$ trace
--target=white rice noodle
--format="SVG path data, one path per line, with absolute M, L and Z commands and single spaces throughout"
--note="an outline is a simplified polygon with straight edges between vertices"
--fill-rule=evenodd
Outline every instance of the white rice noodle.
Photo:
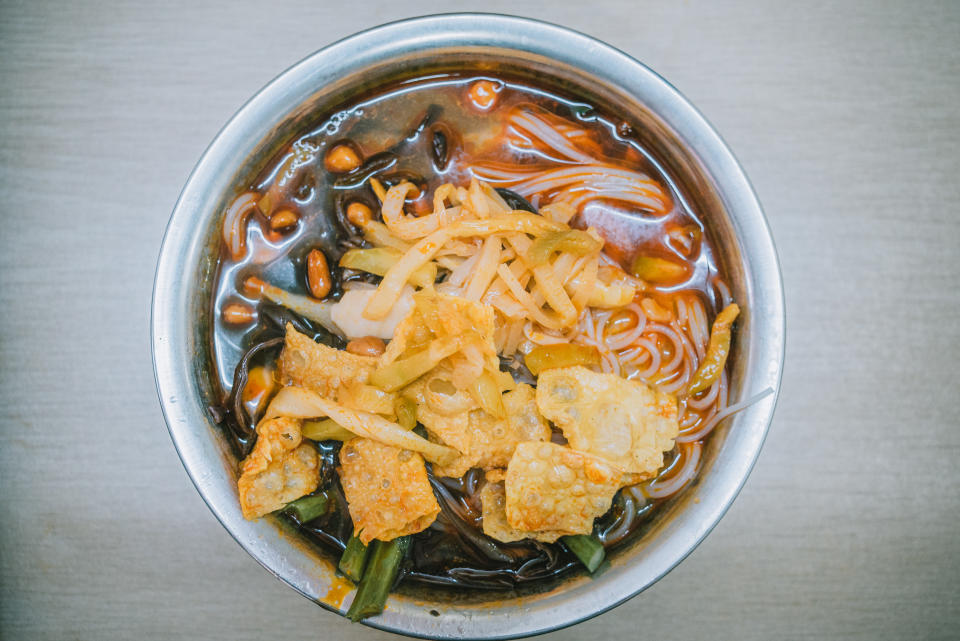
M 671 341 L 673 345 L 673 358 L 662 368 L 661 375 L 665 376 L 671 374 L 679 367 L 683 360 L 684 353 L 684 348 L 682 340 L 675 330 L 668 326 L 659 323 L 655 324 L 649 324 L 647 327 L 648 332 L 661 334 Z
M 563 155 L 567 160 L 587 164 L 592 163 L 595 159 L 579 150 L 566 138 L 548 123 L 538 118 L 528 110 L 514 112 L 510 118 L 510 122 L 516 129 L 527 132 L 544 143 L 550 148 Z
M 230 252 L 232 260 L 238 261 L 245 257 L 246 251 L 247 226 L 249 218 L 255 209 L 259 195 L 255 192 L 245 192 L 236 198 L 229 207 L 224 217 L 222 232 L 224 241 Z
M 743 401 L 730 405 L 719 411 L 711 418 L 702 425 L 696 432 L 690 433 L 682 433 L 676 440 L 683 443 L 698 441 L 706 437 L 714 428 L 719 422 L 759 401 L 773 393 L 773 388 L 766 388 L 766 389 Z
M 613 315 L 612 312 L 608 314 L 604 322 L 603 332 L 606 342 L 611 349 L 616 350 L 622 350 L 635 342 L 643 333 L 646 329 L 646 317 L 641 307 L 637 303 L 632 303 L 622 310 L 633 312 L 636 318 L 636 323 L 634 327 L 628 330 L 615 334 L 610 335 L 606 328 L 606 324 Z
M 705 410 L 715 403 L 720 391 L 721 383 L 719 377 L 710 387 L 708 393 L 699 399 L 690 396 L 687 400 L 687 403 L 690 408 L 700 411 Z
M 695 476 L 699 466 L 702 447 L 699 442 L 687 443 L 680 446 L 680 454 L 683 458 L 683 464 L 680 469 L 666 478 L 659 477 L 649 482 L 644 490 L 647 497 L 657 499 L 666 498 L 676 493 L 689 483 Z
M 487 291 L 481 300 L 486 304 L 490 305 L 501 312 L 506 317 L 512 321 L 519 320 L 522 324 L 526 317 L 526 308 L 515 300 L 509 292 L 502 279 L 498 277 Z
M 641 349 L 637 356 L 630 358 L 629 363 L 637 368 L 636 377 L 647 382 L 654 377 L 659 370 L 662 362 L 662 357 L 661 353 L 654 342 L 648 338 L 641 338 L 636 341 L 635 345 Z M 649 359 L 649 363 L 642 369 L 639 368 Z
M 689 363 L 684 363 L 683 368 L 677 371 L 680 373 L 671 376 L 669 380 L 658 380 L 656 387 L 660 390 L 667 393 L 676 394 L 688 386 L 689 381 L 693 371 L 689 368 Z
M 720 298 L 720 307 L 721 309 L 726 307 L 733 302 L 729 289 L 723 281 L 719 278 L 714 278 L 713 283 L 714 287 L 715 287 Z

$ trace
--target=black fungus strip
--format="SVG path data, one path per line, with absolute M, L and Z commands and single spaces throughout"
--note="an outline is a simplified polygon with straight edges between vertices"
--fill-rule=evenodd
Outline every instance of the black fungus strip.
M 355 189 L 361 187 L 371 178 L 388 170 L 398 163 L 398 159 L 397 154 L 391 151 L 384 151 L 376 154 L 370 157 L 358 167 L 352 171 L 336 179 L 333 184 L 335 190 L 346 190 Z
M 243 390 L 248 380 L 251 363 L 261 354 L 279 347 L 283 342 L 283 337 L 275 337 L 255 344 L 246 351 L 235 368 L 233 383 L 230 395 L 229 407 L 233 420 L 226 423 L 233 430 L 237 437 L 250 440 L 249 444 L 245 444 L 248 452 L 252 444 L 252 439 L 254 432 L 252 425 L 253 417 L 249 417 L 243 402 Z
M 446 487 L 430 475 L 430 479 L 434 492 L 438 499 L 442 512 L 456 530 L 460 537 L 471 545 L 488 559 L 495 562 L 508 563 L 512 561 L 512 557 L 499 549 L 497 543 L 477 529 L 476 525 L 467 522 L 459 512 L 457 502 Z
M 495 189 L 495 190 L 513 210 L 521 210 L 530 212 L 535 214 L 538 213 L 535 207 L 521 195 L 509 189 L 500 187 Z
M 432 132 L 431 143 L 431 153 L 432 159 L 435 169 L 439 172 L 443 172 L 446 168 L 449 159 L 448 152 L 449 152 L 447 138 L 443 131 L 436 129 Z
M 421 119 L 418 124 L 404 140 L 408 143 L 415 142 L 418 137 L 429 127 L 440 118 L 443 112 L 443 108 L 436 104 L 431 104 L 428 108 L 425 114 Z

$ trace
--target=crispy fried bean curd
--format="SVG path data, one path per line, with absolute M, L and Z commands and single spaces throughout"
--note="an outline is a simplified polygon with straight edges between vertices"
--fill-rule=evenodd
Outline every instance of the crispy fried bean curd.
M 620 485 L 621 471 L 601 458 L 552 443 L 525 442 L 518 445 L 507 469 L 505 484 L 505 509 L 508 525 L 519 530 L 535 532 L 558 532 L 562 534 L 588 534 L 592 531 L 594 519 L 602 515 L 610 508 L 613 497 Z
M 344 444 L 340 454 L 340 479 L 354 525 L 354 534 L 366 545 L 375 539 L 389 541 L 397 537 L 422 531 L 435 520 L 440 508 L 431 489 L 422 457 L 417 453 L 363 438 L 355 438 Z
M 317 452 L 312 445 L 302 442 L 300 421 L 288 418 L 276 418 L 263 421 L 257 427 L 258 438 L 252 452 L 241 464 L 238 485 L 241 506 L 244 518 L 252 520 L 282 508 L 288 503 L 316 490 L 319 482 L 319 462 Z

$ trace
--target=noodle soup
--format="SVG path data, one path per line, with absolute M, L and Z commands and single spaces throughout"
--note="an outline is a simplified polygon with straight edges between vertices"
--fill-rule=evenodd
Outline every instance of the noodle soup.
M 441 74 L 399 83 L 320 117 L 240 185 L 224 216 L 220 259 L 211 308 L 211 343 L 223 403 L 211 409 L 242 461 L 239 494 L 250 519 L 277 510 L 309 540 L 341 560 L 341 570 L 364 590 L 364 567 L 387 564 L 403 583 L 495 590 L 539 585 L 583 567 L 594 572 L 605 552 L 643 535 L 643 525 L 662 503 L 695 481 L 704 441 L 718 422 L 740 406 L 729 406 L 726 360 L 737 313 L 707 225 L 629 122 L 591 104 L 511 77 Z M 375 598 L 367 597 L 354 619 L 376 614 Z

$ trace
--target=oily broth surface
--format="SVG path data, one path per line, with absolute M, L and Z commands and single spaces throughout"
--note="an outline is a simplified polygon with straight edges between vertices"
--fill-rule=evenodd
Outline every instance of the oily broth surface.
M 282 236 L 254 223 L 248 226 L 247 243 L 250 249 L 245 258 L 235 263 L 224 253 L 214 289 L 212 338 L 218 379 L 224 392 L 230 389 L 234 368 L 244 349 L 249 329 L 232 327 L 224 323 L 219 312 L 230 301 L 244 301 L 254 306 L 258 301 L 245 295 L 240 286 L 244 276 L 255 273 L 285 290 L 304 294 L 303 261 L 310 249 L 320 245 L 329 255 L 336 256 L 337 225 L 332 215 L 335 192 L 332 175 L 323 167 L 323 155 L 333 144 L 349 139 L 367 158 L 405 138 L 433 104 L 443 109 L 438 119 L 453 132 L 446 171 L 437 173 L 429 157 L 429 140 L 419 140 L 401 160 L 398 168 L 424 178 L 428 190 L 411 207 L 430 210 L 429 194 L 445 181 L 461 184 L 470 180 L 466 167 L 471 159 L 488 158 L 515 162 L 518 154 L 506 144 L 502 115 L 518 104 L 533 103 L 563 117 L 576 118 L 583 127 L 595 133 L 606 154 L 644 169 L 668 189 L 676 205 L 667 217 L 649 219 L 609 203 L 587 205 L 575 221 L 576 226 L 595 226 L 607 241 L 605 251 L 627 268 L 638 253 L 666 256 L 687 263 L 693 276 L 676 289 L 698 290 L 712 303 L 713 291 L 705 284 L 717 270 L 713 249 L 703 241 L 692 261 L 670 249 L 665 231 L 669 226 L 692 225 L 704 230 L 702 222 L 685 206 L 681 192 L 659 164 L 628 135 L 621 137 L 622 123 L 596 113 L 591 106 L 519 83 L 487 78 L 501 87 L 495 107 L 482 112 L 468 102 L 467 89 L 478 77 L 461 78 L 445 76 L 404 84 L 336 113 L 291 142 L 249 185 L 238 185 L 237 193 L 247 189 L 263 190 L 277 180 L 285 182 L 286 203 L 300 214 L 300 222 L 294 232 Z M 278 171 L 294 145 L 313 148 L 312 161 L 286 180 Z

